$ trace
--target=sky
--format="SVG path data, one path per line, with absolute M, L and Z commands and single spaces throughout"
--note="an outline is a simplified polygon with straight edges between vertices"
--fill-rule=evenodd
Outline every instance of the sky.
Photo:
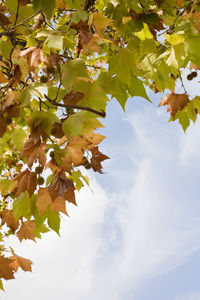
M 6 293 L 0 293 L 0 299 L 5 300 L 19 299 L 24 300 L 42 299 L 55 300 L 103 300 L 200 300 L 200 201 L 199 197 L 200 175 L 200 127 L 199 120 L 184 133 L 177 122 L 168 122 L 169 116 L 166 111 L 166 107 L 158 108 L 161 95 L 149 95 L 154 104 L 138 97 L 128 100 L 125 114 L 114 99 L 109 105 L 104 127 L 100 132 L 107 137 L 100 147 L 101 151 L 111 158 L 103 163 L 105 174 L 101 175 L 89 172 L 91 188 L 85 187 L 77 196 L 78 207 L 71 205 L 66 205 L 70 217 L 62 217 L 61 232 L 61 238 L 54 232 L 45 235 L 35 243 L 31 241 L 21 242 L 12 239 L 11 244 L 17 254 L 30 259 L 34 262 L 32 273 L 19 271 L 16 275 L 16 280 L 11 280 L 5 283 Z M 195 84 L 188 87 L 191 94 L 197 92 Z

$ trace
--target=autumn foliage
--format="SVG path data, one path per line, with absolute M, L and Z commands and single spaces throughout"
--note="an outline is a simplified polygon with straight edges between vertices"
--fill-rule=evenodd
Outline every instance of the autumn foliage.
M 31 271 L 31 261 L 16 254 L 4 240 L 12 234 L 21 241 L 28 239 L 35 241 L 48 231 L 53 230 L 59 234 L 61 214 L 68 215 L 67 208 L 70 203 L 76 205 L 76 193 L 89 181 L 85 172 L 89 169 L 102 174 L 102 162 L 109 158 L 100 151 L 99 145 L 105 137 L 98 132 L 106 115 L 107 102 L 116 99 L 124 110 L 128 99 L 132 97 L 141 97 L 151 102 L 145 88 L 156 93 L 166 93 L 158 106 L 167 106 L 171 121 L 178 120 L 185 131 L 192 121 L 195 122 L 200 111 L 200 96 L 190 99 L 184 83 L 183 74 L 189 70 L 186 81 L 197 77 L 200 66 L 200 2 L 196 0 L 138 0 L 134 1 L 124 0 L 6 0 L 0 2 L 0 157 L 0 217 L 1 221 L 0 242 L 0 279 L 8 280 L 13 278 L 19 267 L 25 271 Z M 0 290 L 4 288 L 0 281 Z

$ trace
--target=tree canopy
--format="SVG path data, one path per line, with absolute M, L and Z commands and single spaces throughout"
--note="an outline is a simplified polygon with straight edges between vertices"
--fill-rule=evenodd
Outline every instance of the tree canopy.
M 85 184 L 89 185 L 88 177 L 84 174 L 84 169 L 91 169 L 95 172 L 103 173 L 101 162 L 109 158 L 99 150 L 99 144 L 105 137 L 98 132 L 106 115 L 107 102 L 117 100 L 124 111 L 128 98 L 141 97 L 151 102 L 146 92 L 146 87 L 157 93 L 161 92 L 166 94 L 161 100 L 160 106 L 167 105 L 171 121 L 178 120 L 185 132 L 191 121 L 195 122 L 200 111 L 200 98 L 197 94 L 192 100 L 186 90 L 182 76 L 185 69 L 190 69 L 187 80 L 195 78 L 200 67 L 200 1 L 196 0 L 83 0 L 1 0 L 0 5 L 0 179 L 0 216 L 1 220 L 0 243 L 0 279 L 5 280 L 13 279 L 16 272 L 20 266 L 24 271 L 31 271 L 31 261 L 17 255 L 8 245 L 9 237 L 14 235 L 21 241 L 28 239 L 35 241 L 48 231 L 53 230 L 59 234 L 61 213 L 67 215 L 66 203 L 70 202 L 76 205 L 75 195 Z M 174 92 L 178 83 L 181 88 L 179 93 Z M 0 290 L 4 283 L 0 280 Z

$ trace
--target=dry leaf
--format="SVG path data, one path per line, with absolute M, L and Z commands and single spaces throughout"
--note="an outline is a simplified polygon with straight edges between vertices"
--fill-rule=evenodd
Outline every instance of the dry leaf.
M 97 146 L 91 149 L 92 156 L 91 161 L 91 165 L 94 171 L 96 172 L 103 173 L 102 171 L 102 167 L 101 162 L 107 159 L 108 159 L 110 158 L 99 151 Z
M 0 212 L 1 221 L 1 225 L 2 225 L 6 224 L 13 232 L 16 231 L 19 225 L 19 221 L 14 218 L 14 215 L 12 210 L 9 210 L 5 208 Z
M 37 178 L 36 172 L 32 172 L 27 169 L 26 170 L 20 173 L 13 179 L 18 181 L 18 186 L 16 192 L 16 194 L 17 196 L 21 194 L 22 192 L 27 191 L 28 191 L 30 197 L 31 197 L 36 189 L 36 176 Z
M 36 229 L 36 225 L 34 220 L 28 220 L 30 221 L 26 221 L 23 223 L 22 224 L 18 232 L 17 233 L 18 239 L 19 237 L 20 242 L 24 239 L 29 239 L 35 241 L 35 235 L 34 233 Z
M 12 267 L 11 268 L 12 260 L 9 258 L 5 258 L 4 256 L 0 256 L 0 278 L 3 278 L 7 280 L 14 279 L 14 271 Z
M 19 267 L 24 271 L 28 271 L 32 272 L 31 266 L 32 262 L 28 259 L 26 259 L 17 255 L 14 252 L 13 256 L 9 257 L 10 260 L 12 260 L 11 267 L 15 272 L 17 271 Z
M 183 109 L 187 104 L 189 102 L 188 95 L 186 94 L 168 94 L 164 97 L 163 97 L 159 105 L 159 106 L 168 105 L 168 109 L 167 110 L 171 115 L 173 119 L 178 111 Z
M 45 212 L 48 207 L 52 202 L 52 201 L 48 188 L 40 188 L 38 192 L 36 205 L 38 209 L 39 215 L 41 215 Z
M 50 204 L 51 209 L 57 211 L 59 211 L 67 215 L 68 215 L 66 209 L 66 201 L 63 197 L 59 196 Z
M 75 105 L 84 97 L 84 93 L 80 92 L 78 92 L 73 90 L 69 93 L 68 93 L 65 95 L 63 100 L 66 105 Z
M 74 192 L 75 189 L 72 181 L 67 178 L 64 172 L 59 172 L 54 178 L 48 189 L 51 196 L 53 203 L 59 197 L 61 197 L 68 201 L 73 203 L 76 204 Z
M 34 143 L 34 139 L 33 138 L 29 138 L 26 142 L 21 153 L 21 158 L 26 157 L 27 157 L 27 162 L 26 162 L 29 168 L 31 168 L 34 162 L 38 159 L 40 164 L 43 166 L 45 166 L 46 160 L 46 154 L 45 152 L 46 144 L 39 141 L 36 143 Z

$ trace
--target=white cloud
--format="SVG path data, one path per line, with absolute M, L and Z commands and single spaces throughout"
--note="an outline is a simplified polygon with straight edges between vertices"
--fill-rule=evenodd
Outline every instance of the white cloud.
M 15 246 L 15 251 L 20 255 L 32 258 L 34 262 L 33 274 L 20 273 L 16 280 L 7 283 L 7 294 L 2 296 L 2 299 L 11 300 L 18 294 L 21 300 L 30 299 L 69 300 L 101 300 L 118 300 L 129 299 L 125 296 L 130 290 L 132 295 L 139 288 L 151 277 L 167 271 L 183 261 L 190 253 L 199 247 L 200 229 L 200 222 L 197 216 L 198 204 L 193 194 L 189 200 L 190 190 L 199 188 L 192 185 L 186 185 L 183 180 L 187 182 L 192 179 L 186 172 L 191 168 L 182 164 L 182 133 L 162 121 L 162 113 L 153 115 L 150 110 L 129 115 L 128 120 L 134 129 L 133 142 L 129 151 L 133 164 L 133 172 L 129 172 L 128 179 L 131 184 L 129 188 L 121 192 L 120 188 L 116 186 L 114 191 L 106 193 L 93 179 L 92 187 L 94 194 L 86 188 L 79 196 L 79 207 L 71 207 L 69 212 L 71 217 L 63 221 L 61 239 L 51 232 L 36 245 L 32 243 L 24 243 L 20 246 Z M 189 151 L 191 157 L 196 158 L 196 165 L 200 167 L 200 160 L 193 146 Z M 118 169 L 115 175 L 119 178 L 118 182 L 127 180 L 127 175 Z

